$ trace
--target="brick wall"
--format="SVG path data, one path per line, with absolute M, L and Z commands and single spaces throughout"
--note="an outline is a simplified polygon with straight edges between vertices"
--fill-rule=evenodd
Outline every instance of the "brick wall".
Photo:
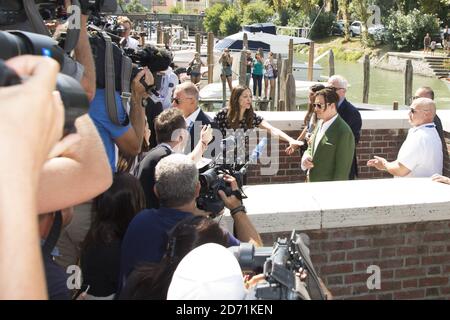
M 357 148 L 358 163 L 360 175 L 360 179 L 364 179 L 390 177 L 388 174 L 366 166 L 367 160 L 371 159 L 374 154 L 383 157 L 389 160 L 393 160 L 397 158 L 398 151 L 407 135 L 407 130 L 403 129 L 372 129 L 368 130 L 362 130 L 361 138 Z M 279 158 L 279 170 L 277 175 L 273 176 L 261 176 L 259 167 L 255 166 L 248 171 L 248 184 L 286 183 L 289 182 L 305 182 L 305 175 L 300 166 L 300 158 L 299 153 L 291 156 L 287 156 L 284 151 L 288 144 L 284 142 L 280 143 Z M 286 133 L 292 137 L 298 137 L 300 131 L 286 131 Z
M 450 298 L 450 220 L 441 221 L 409 223 L 347 228 L 314 230 L 305 232 L 310 236 L 311 240 L 310 248 L 314 265 L 320 276 L 333 295 L 335 299 L 425 299 Z M 370 264 L 380 266 L 381 274 L 381 289 L 368 290 L 366 283 L 371 273 L 367 273 L 367 268 Z M 263 241 L 266 246 L 271 246 L 278 236 L 290 236 L 290 233 L 262 234 Z

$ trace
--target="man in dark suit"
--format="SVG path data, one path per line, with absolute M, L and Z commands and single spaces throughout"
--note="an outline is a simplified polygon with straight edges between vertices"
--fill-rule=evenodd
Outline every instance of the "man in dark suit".
M 353 133 L 355 140 L 355 148 L 353 161 L 352 166 L 350 171 L 349 180 L 354 180 L 358 175 L 357 161 L 356 150 L 356 146 L 359 142 L 360 138 L 362 123 L 361 115 L 359 111 L 346 99 L 346 95 L 348 84 L 346 79 L 339 75 L 334 75 L 328 79 L 328 84 L 334 87 L 339 97 L 339 101 L 337 107 L 337 111 L 340 116 L 348 125 L 351 129 Z
M 159 208 L 159 202 L 157 197 L 155 196 L 153 188 L 155 183 L 155 170 L 156 166 L 161 159 L 175 152 L 182 152 L 186 144 L 186 134 L 183 135 L 183 130 L 178 130 L 179 129 L 185 129 L 186 125 L 182 113 L 178 110 L 170 108 L 161 113 L 155 120 L 155 127 L 157 146 L 150 150 L 139 165 L 137 177 L 140 181 L 143 188 L 146 199 L 146 208 Z M 172 137 L 172 136 L 176 129 L 178 132 L 176 138 Z
M 179 109 L 173 108 L 169 108 L 160 113 L 155 120 L 155 127 L 157 146 L 150 150 L 144 158 L 139 164 L 137 176 L 141 183 L 146 197 L 146 208 L 159 208 L 159 201 L 155 194 L 153 189 L 155 182 L 155 170 L 156 166 L 161 159 L 173 153 L 183 153 L 189 140 L 188 134 L 186 130 L 186 123 L 182 113 Z M 192 152 L 188 155 L 191 160 L 198 163 L 212 138 L 212 131 L 210 127 L 204 127 L 200 132 L 200 137 L 199 141 Z
M 199 141 L 201 129 L 202 129 L 203 125 L 211 125 L 211 127 L 215 128 L 213 121 L 206 113 L 204 113 L 198 105 L 199 99 L 199 92 L 196 86 L 190 82 L 184 82 L 176 87 L 172 100 L 172 107 L 177 108 L 181 110 L 186 121 L 186 126 L 190 135 L 191 144 L 187 146 L 187 152 L 191 152 L 195 147 Z

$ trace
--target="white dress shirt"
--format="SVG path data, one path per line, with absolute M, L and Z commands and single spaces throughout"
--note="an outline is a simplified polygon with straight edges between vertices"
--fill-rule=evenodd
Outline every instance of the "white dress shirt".
M 407 137 L 400 149 L 396 160 L 411 171 L 406 177 L 430 177 L 434 174 L 442 174 L 443 166 L 443 159 L 442 142 L 436 129 L 434 123 L 428 123 L 410 129 Z

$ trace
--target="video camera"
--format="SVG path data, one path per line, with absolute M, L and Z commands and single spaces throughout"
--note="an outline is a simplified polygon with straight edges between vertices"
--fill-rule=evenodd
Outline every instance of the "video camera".
M 201 187 L 199 196 L 197 199 L 197 207 L 200 209 L 211 213 L 212 218 L 216 217 L 224 208 L 224 203 L 217 192 L 220 190 L 224 191 L 227 196 L 234 195 L 241 200 L 247 198 L 242 189 L 244 179 L 248 166 L 256 163 L 267 143 L 267 138 L 263 138 L 254 149 L 248 160 L 243 166 L 236 163 L 228 164 L 223 160 L 224 156 L 227 153 L 226 146 L 229 143 L 235 144 L 235 138 L 231 136 L 222 140 L 222 153 L 217 156 L 215 160 L 210 163 L 209 168 L 199 175 L 199 179 Z M 223 174 L 228 174 L 236 179 L 239 189 L 235 191 L 231 191 L 231 187 L 223 178 Z
M 97 16 L 101 13 L 105 12 L 110 13 L 114 13 L 117 9 L 117 0 L 80 0 L 76 1 L 72 0 L 72 5 L 80 5 L 81 13 L 87 15 L 95 15 Z M 48 19 L 57 19 L 65 16 L 63 15 L 58 15 L 58 13 L 65 12 L 64 8 L 65 6 L 64 0 L 35 0 L 36 4 L 39 6 L 39 10 L 42 14 L 44 11 L 50 13 L 57 13 Z M 45 18 L 43 14 L 44 20 Z
M 172 58 L 169 52 L 165 49 L 159 48 L 153 45 L 149 45 L 137 51 L 131 50 L 126 49 L 125 52 L 131 59 L 135 65 L 132 72 L 132 80 L 137 74 L 137 73 L 143 69 L 143 67 L 147 67 L 153 75 L 154 81 L 154 85 L 148 89 L 148 87 L 143 79 L 141 79 L 141 83 L 146 87 L 147 91 L 151 90 L 151 92 L 157 96 L 159 96 L 158 90 L 160 90 L 162 77 L 159 72 L 167 70 L 167 69 L 172 61 Z
M 12 70 L 3 63 L 2 59 L 6 60 L 16 56 L 26 54 L 47 56 L 55 59 L 62 66 L 64 62 L 64 50 L 57 46 L 57 42 L 50 37 L 37 34 L 19 31 L 0 31 L 0 46 L 2 49 L 0 52 L 0 87 L 16 85 L 22 82 L 22 79 Z M 89 102 L 85 92 L 81 86 L 76 80 L 69 76 L 59 73 L 57 77 L 56 89 L 60 92 L 65 110 L 65 132 L 68 133 L 74 130 L 74 122 L 76 118 L 88 111 L 89 107 Z
M 230 247 L 229 249 L 234 255 L 238 261 L 243 272 L 251 272 L 257 274 L 262 272 L 265 276 L 266 281 L 262 283 L 258 283 L 252 290 L 255 299 L 264 300 L 305 300 L 314 299 L 325 300 L 325 295 L 321 287 L 319 279 L 310 259 L 309 248 L 309 237 L 305 234 L 298 233 L 293 229 L 290 239 L 284 238 L 280 238 L 274 243 L 273 247 L 264 247 L 256 248 L 251 244 L 247 243 L 243 243 L 239 246 Z M 307 276 L 305 281 L 301 281 L 297 274 L 300 268 L 307 271 Z

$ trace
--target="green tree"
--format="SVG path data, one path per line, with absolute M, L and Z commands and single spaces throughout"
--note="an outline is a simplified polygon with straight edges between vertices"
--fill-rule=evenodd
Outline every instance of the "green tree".
M 169 9 L 169 13 L 174 14 L 185 14 L 186 12 L 187 11 L 183 10 L 182 6 L 178 4 L 175 6 L 174 6 Z
M 349 20 L 350 16 L 349 9 L 349 5 L 348 0 L 338 0 L 338 5 L 339 7 L 338 12 L 338 16 L 340 15 L 344 21 L 344 30 L 345 34 L 344 35 L 345 41 L 349 41 L 350 40 L 349 29 Z
M 331 12 L 325 12 L 322 10 L 318 16 L 320 8 L 315 8 L 317 9 L 312 10 L 309 17 L 310 23 L 312 27 L 309 34 L 309 38 L 314 39 L 318 39 L 323 38 L 328 36 L 335 20 L 335 15 Z
M 214 35 L 218 35 L 221 21 L 221 16 L 224 10 L 226 10 L 227 6 L 223 4 L 219 3 L 218 3 L 207 9 L 206 8 L 205 15 L 203 22 L 204 27 L 207 32 L 213 32 Z
M 423 46 L 423 39 L 426 33 L 435 34 L 439 32 L 439 20 L 436 15 L 426 14 L 416 9 L 407 14 L 403 14 L 400 10 L 391 13 L 390 18 L 386 26 L 387 30 L 388 44 L 389 42 L 394 50 L 407 51 L 415 49 L 421 49 Z
M 239 32 L 241 28 L 241 24 L 240 22 L 241 18 L 239 13 L 237 9 L 234 7 L 228 7 L 223 13 L 221 17 L 220 29 L 220 33 L 225 36 Z
M 246 6 L 244 12 L 242 22 L 245 25 L 256 23 L 264 23 L 268 21 L 272 17 L 274 13 L 273 9 L 261 0 L 257 0 L 256 2 L 251 3 Z
M 291 5 L 294 9 L 298 9 L 304 13 L 309 16 L 314 8 L 319 5 L 320 0 L 294 0 L 290 1 Z
M 126 7 L 125 11 L 128 13 L 138 13 L 147 12 L 148 10 L 149 9 L 145 8 L 139 0 L 131 0 L 129 4 Z
M 367 11 L 371 1 L 369 0 L 353 0 L 350 5 L 350 11 L 353 12 L 356 17 L 362 24 L 361 40 L 364 46 L 368 46 L 371 44 L 369 39 L 368 28 L 367 24 L 368 18 L 372 15 Z
M 450 0 L 419 0 L 420 6 L 420 11 L 424 13 L 437 15 L 440 20 L 448 23 L 448 21 L 450 17 Z

